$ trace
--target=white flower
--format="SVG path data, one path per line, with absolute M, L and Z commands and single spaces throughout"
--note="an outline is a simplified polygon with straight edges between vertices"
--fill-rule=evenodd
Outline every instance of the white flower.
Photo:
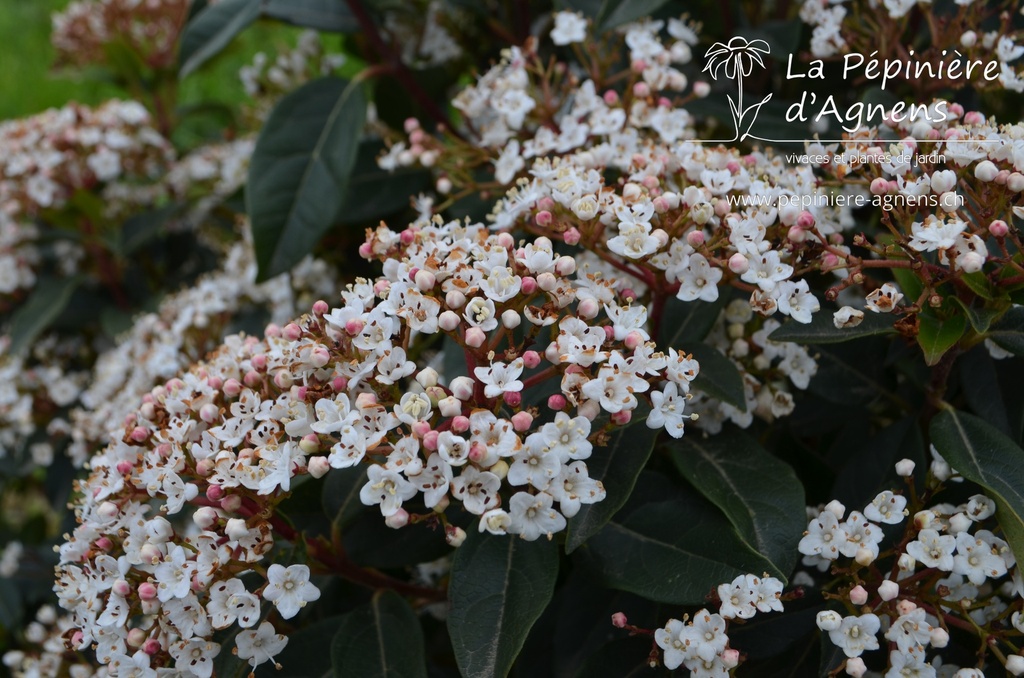
M 218 643 L 197 638 L 193 638 L 189 640 L 183 640 L 170 646 L 169 652 L 175 660 L 175 667 L 179 669 L 187 669 L 191 674 L 200 678 L 210 678 L 213 671 L 213 659 L 219 654 L 221 647 Z
M 699 254 L 690 254 L 688 266 L 678 272 L 680 286 L 676 297 L 684 301 L 693 301 L 698 299 L 711 302 L 718 300 L 719 292 L 717 285 L 723 275 L 721 270 L 710 265 L 705 257 Z
M 900 651 L 904 653 L 917 653 L 924 654 L 924 647 L 929 644 L 932 626 L 925 621 L 925 610 L 919 607 L 906 614 L 901 615 L 890 627 L 884 636 L 889 640 L 895 642 Z
M 844 540 L 840 532 L 837 516 L 829 511 L 824 511 L 815 519 L 808 524 L 807 530 L 798 545 L 799 552 L 805 555 L 817 555 L 830 560 L 837 560 L 839 553 L 839 545 Z
M 927 567 L 940 569 L 947 572 L 952 571 L 954 563 L 953 558 L 953 552 L 956 545 L 956 538 L 950 535 L 940 535 L 935 529 L 922 529 L 917 536 L 917 540 L 909 542 L 906 548 L 906 552 Z
M 860 616 L 849 616 L 844 618 L 838 629 L 829 631 L 830 640 L 845 653 L 847 657 L 858 657 L 865 651 L 879 649 L 879 643 L 876 635 L 880 628 L 880 619 L 875 614 L 865 614 Z
M 753 617 L 757 611 L 756 603 L 757 597 L 755 579 L 752 575 L 740 575 L 730 583 L 722 584 L 717 587 L 717 593 L 721 602 L 719 613 L 726 619 L 740 618 L 745 619 Z
M 848 306 L 844 306 L 834 313 L 833 318 L 834 326 L 838 329 L 852 328 L 857 326 L 863 321 L 864 315 L 863 311 L 858 310 Z
M 802 279 L 797 282 L 784 281 L 779 284 L 776 290 L 778 294 L 777 301 L 779 311 L 791 317 L 798 322 L 806 324 L 811 322 L 812 314 L 820 309 L 820 305 L 817 299 L 809 290 L 807 281 Z
M 936 669 L 928 663 L 923 652 L 904 652 L 894 649 L 889 656 L 890 667 L 884 678 L 936 678 Z
M 695 613 L 692 620 L 680 634 L 683 641 L 694 648 L 693 654 L 698 658 L 706 662 L 710 662 L 725 649 L 729 639 L 725 632 L 726 626 L 725 618 L 718 614 L 710 614 L 705 608 Z
M 885 283 L 879 288 L 870 293 L 865 300 L 867 308 L 876 313 L 888 313 L 892 311 L 898 303 L 902 300 L 904 295 L 900 292 L 896 286 L 891 283 Z
M 522 358 L 518 358 L 510 363 L 494 362 L 488 367 L 478 367 L 474 368 L 474 374 L 479 381 L 485 385 L 484 394 L 486 398 L 496 398 L 507 392 L 518 392 L 523 390 L 523 382 L 518 380 L 524 369 L 524 362 Z
M 519 492 L 512 497 L 509 503 L 509 514 L 510 522 L 506 529 L 509 534 L 516 534 L 528 541 L 532 541 L 545 534 L 550 538 L 556 532 L 563 530 L 566 525 L 566 520 L 559 512 L 552 508 L 553 497 L 545 492 L 541 492 L 535 495 L 531 495 L 525 492 Z
M 690 418 L 684 414 L 686 397 L 684 393 L 680 393 L 678 385 L 673 382 L 669 382 L 662 391 L 653 390 L 650 394 L 652 407 L 645 424 L 650 428 L 655 429 L 663 427 L 674 438 L 681 438 L 684 432 L 684 420 Z
M 985 530 L 980 530 L 974 535 L 962 532 L 956 536 L 956 551 L 952 571 L 957 574 L 964 575 L 972 583 L 976 585 L 982 585 L 988 577 L 997 578 L 1007 573 L 1007 565 L 1000 553 L 1001 547 L 1005 546 L 1005 542 L 996 538 L 989 532 Z
M 395 471 L 387 470 L 382 466 L 374 465 L 367 468 L 368 481 L 360 490 L 360 499 L 362 503 L 368 506 L 379 504 L 383 516 L 388 517 L 394 514 L 401 508 L 402 502 L 412 498 L 417 492 L 416 487 Z
M 247 592 L 243 583 L 240 579 L 229 579 L 223 581 L 219 581 L 210 588 L 210 597 L 206 607 L 213 628 L 218 629 L 224 628 L 237 621 L 242 628 L 248 628 L 252 626 L 259 620 L 260 612 L 259 600 L 254 594 Z
M 551 40 L 557 45 L 565 45 L 585 41 L 587 21 L 580 12 L 561 11 L 554 14 L 554 26 L 550 33 Z
M 749 269 L 740 277 L 743 281 L 753 284 L 757 284 L 760 289 L 765 292 L 772 292 L 778 283 L 789 278 L 793 273 L 793 267 L 781 262 L 779 253 L 773 249 L 758 256 L 754 256 L 749 259 Z
M 907 502 L 906 498 L 901 495 L 896 495 L 887 490 L 877 495 L 864 510 L 865 517 L 871 520 L 888 524 L 899 524 L 905 517 L 903 512 Z
M 269 622 L 264 621 L 256 630 L 245 630 L 238 633 L 236 637 L 237 655 L 240 659 L 246 659 L 253 668 L 265 662 L 273 661 L 273 657 L 280 653 L 284 648 L 288 641 L 286 636 L 276 633 L 273 625 Z
M 675 619 L 670 619 L 664 628 L 656 629 L 654 636 L 656 644 L 664 650 L 663 663 L 667 669 L 673 670 L 679 667 L 686 660 L 694 657 L 694 648 L 682 639 L 681 634 L 685 627 L 682 621 Z
M 306 603 L 315 601 L 320 598 L 320 590 L 308 580 L 310 572 L 308 566 L 299 564 L 286 567 L 276 563 L 269 566 L 267 573 L 268 584 L 263 592 L 263 598 L 274 603 L 283 619 L 288 619 L 295 616 Z
M 501 479 L 494 474 L 486 471 L 481 471 L 474 466 L 470 465 L 465 467 L 460 475 L 451 482 L 452 495 L 463 502 L 465 509 L 471 513 L 480 515 L 497 506 L 499 502 L 498 492 L 501 485 Z
M 577 461 L 561 467 L 561 473 L 552 480 L 547 490 L 559 504 L 559 508 L 565 517 L 570 518 L 578 513 L 582 504 L 591 504 L 603 500 L 607 494 L 602 483 L 589 477 L 589 473 L 585 462 Z

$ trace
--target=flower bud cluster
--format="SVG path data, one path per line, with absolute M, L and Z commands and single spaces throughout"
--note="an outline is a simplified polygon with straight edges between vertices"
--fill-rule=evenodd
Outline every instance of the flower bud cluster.
M 835 500 L 822 509 L 809 509 L 812 518 L 798 548 L 804 556 L 803 564 L 840 575 L 825 596 L 846 603 L 848 615 L 832 610 L 818 613 L 817 625 L 846 656 L 846 673 L 853 676 L 865 675 L 864 653 L 881 650 L 880 635 L 888 642 L 888 665 L 893 675 L 934 675 L 938 664 L 951 673 L 957 669 L 942 661 L 940 652 L 928 655 L 947 646 L 952 629 L 979 629 L 995 648 L 1006 618 L 1012 609 L 1020 609 L 1024 587 L 1014 554 L 1007 543 L 991 531 L 997 503 L 981 493 L 957 503 L 916 504 L 902 494 L 884 490 L 862 509 L 846 512 L 846 507 Z M 934 449 L 927 496 L 933 496 L 943 489 L 943 481 L 959 479 Z M 885 526 L 904 526 L 893 548 L 881 550 L 892 538 L 882 531 Z M 913 483 L 913 463 L 906 459 L 896 464 L 897 472 Z M 965 668 L 956 676 L 982 675 Z M 1012 620 L 1015 627 L 1021 612 L 1015 612 Z

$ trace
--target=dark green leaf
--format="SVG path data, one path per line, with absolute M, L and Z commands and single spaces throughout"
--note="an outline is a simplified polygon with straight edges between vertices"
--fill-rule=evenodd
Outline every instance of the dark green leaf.
M 903 481 L 895 472 L 894 466 L 901 459 L 908 458 L 914 461 L 920 471 L 927 468 L 925 445 L 915 416 L 908 416 L 883 428 L 875 435 L 861 442 L 844 456 L 846 461 L 836 479 L 830 496 L 849 506 L 864 506 L 881 491 L 903 486 Z
M 812 316 L 811 324 L 802 324 L 790 319 L 768 336 L 770 340 L 778 342 L 788 341 L 803 344 L 828 344 L 845 342 L 868 336 L 897 333 L 893 327 L 894 319 L 892 315 L 867 312 L 861 323 L 855 327 L 847 328 L 836 328 L 833 319 L 833 314 L 823 309 Z
M 952 299 L 964 312 L 967 319 L 975 331 L 979 333 L 985 333 L 989 328 L 993 320 L 999 316 L 1002 312 L 991 308 L 972 306 L 957 297 L 952 297 Z
M 396 593 L 385 590 L 377 592 L 369 603 L 344 616 L 331 645 L 331 658 L 334 678 L 363 678 L 369 676 L 384 678 L 423 678 L 427 676 L 423 635 L 418 619 L 408 603 Z
M 1007 410 L 1008 402 L 1000 394 L 999 376 L 997 373 L 995 363 L 984 346 L 978 345 L 956 360 L 956 364 L 958 368 L 963 391 L 972 410 L 1003 433 L 1013 437 Z
M 223 0 L 204 8 L 187 24 L 182 35 L 179 59 L 180 66 L 179 77 L 186 77 L 226 47 L 229 42 L 260 16 L 261 0 Z
M 672 459 L 686 479 L 706 497 L 723 511 L 742 540 L 752 549 L 768 559 L 773 565 L 771 572 L 780 579 L 787 580 L 799 555 L 796 548 L 806 524 L 805 502 L 803 488 L 791 467 L 769 453 L 753 439 L 735 429 L 730 428 L 708 439 L 687 435 L 673 446 Z
M 587 18 L 596 19 L 601 10 L 603 4 L 602 0 L 555 0 L 555 7 L 561 11 L 567 11 L 580 12 Z
M 746 573 L 760 573 L 773 568 L 770 562 L 750 549 L 736 534 L 729 522 L 717 509 L 698 497 L 685 495 L 677 499 L 644 505 L 629 514 L 625 519 L 615 518 L 589 540 L 580 551 L 607 586 L 634 593 L 655 601 L 675 604 L 694 605 L 703 603 L 706 595 L 720 584 Z
M 1024 559 L 1024 451 L 1009 438 L 978 417 L 951 408 L 942 412 L 933 419 L 930 427 L 931 441 L 941 456 L 961 475 L 985 488 L 997 503 L 997 518 L 1006 539 L 1018 560 Z
M 918 316 L 920 321 L 917 340 L 923 351 L 926 364 L 930 366 L 936 365 L 945 353 L 957 343 L 965 331 L 967 323 L 966 318 L 962 315 L 953 316 L 945 320 L 941 320 L 933 316 L 922 313 Z
M 375 160 L 385 146 L 380 141 L 371 140 L 360 143 L 356 161 L 341 208 L 336 218 L 337 222 L 343 225 L 358 224 L 382 218 L 410 206 L 410 199 L 428 187 L 429 172 L 412 167 L 403 167 L 391 172 L 380 169 Z
M 743 381 L 738 369 L 732 361 L 715 348 L 703 343 L 695 343 L 686 349 L 698 362 L 700 366 L 699 373 L 693 384 L 693 388 L 746 412 L 746 401 Z
M 727 298 L 722 294 L 716 302 L 706 302 L 698 300 L 690 302 L 684 302 L 674 297 L 667 300 L 664 307 L 657 344 L 663 351 L 673 347 L 677 350 L 687 350 L 690 344 L 703 341 L 710 331 L 725 305 Z
M 333 469 L 328 473 L 323 485 L 322 498 L 324 513 L 332 522 L 333 529 L 341 531 L 365 508 L 359 498 L 359 493 L 366 480 L 366 471 L 360 466 L 342 469 Z
M 288 635 L 288 643 L 282 652 L 274 658 L 283 668 L 279 671 L 268 665 L 263 666 L 264 671 L 257 671 L 258 678 L 262 678 L 266 675 L 278 678 L 312 678 L 332 675 L 332 666 L 331 653 L 323 650 L 331 646 L 344 617 L 334 616 L 310 624 Z
M 884 369 L 883 362 L 889 342 L 881 338 L 871 337 L 855 344 L 845 344 L 817 347 L 814 356 L 818 363 L 818 371 L 809 383 L 809 391 L 832 402 L 845 405 L 867 403 L 884 396 L 895 401 L 898 396 L 891 390 L 893 385 L 892 371 Z
M 378 511 L 366 511 L 357 516 L 343 531 L 343 544 L 351 560 L 359 566 L 382 568 L 398 568 L 435 560 L 444 556 L 451 551 L 440 528 L 435 528 L 424 522 L 414 523 L 397 530 L 387 527 Z
M 0 580 L 0 627 L 13 630 L 20 627 L 22 615 L 22 607 L 21 594 L 19 586 L 11 577 L 5 577 Z
M 911 303 L 920 298 L 924 290 L 923 282 L 916 271 L 906 268 L 893 268 L 892 273 L 898 284 L 900 291 L 904 294 L 906 299 Z
M 360 26 L 344 0 L 266 0 L 263 12 L 265 16 L 295 25 L 320 31 L 351 33 L 358 31 Z
M 668 3 L 668 0 L 605 0 L 602 6 L 599 23 L 602 31 L 608 31 L 624 24 L 632 22 L 649 15 Z
M 246 194 L 259 270 L 259 280 L 265 280 L 288 270 L 310 252 L 322 235 L 329 230 L 341 206 L 356 156 L 359 138 L 365 121 L 366 103 L 361 85 L 330 77 L 313 80 L 283 98 L 272 112 L 258 139 L 251 163 Z
M 965 274 L 961 276 L 961 280 L 976 294 L 986 300 L 992 300 L 996 297 L 994 296 L 992 286 L 985 274 L 981 272 L 974 272 L 976 273 Z
M 986 336 L 1003 348 L 1019 356 L 1024 354 L 1024 306 L 1014 306 L 1009 309 L 988 331 Z
M 606 644 L 592 656 L 588 660 L 576 675 L 580 678 L 652 678 L 666 675 L 663 671 L 659 671 L 648 664 L 648 657 L 651 651 L 651 642 L 649 637 L 636 636 L 632 637 L 619 638 Z
M 9 354 L 19 354 L 29 348 L 33 341 L 59 317 L 69 302 L 74 291 L 82 281 L 79 276 L 67 278 L 40 278 L 28 299 L 11 316 L 9 335 L 11 339 L 8 349 Z
M 136 214 L 128 218 L 122 226 L 118 251 L 123 256 L 130 255 L 140 247 L 150 242 L 163 233 L 165 225 L 181 208 L 176 204 L 170 204 L 153 210 Z
M 450 607 L 447 624 L 458 666 L 464 676 L 500 677 L 507 675 L 531 628 L 551 599 L 558 571 L 558 549 L 556 543 L 541 539 L 531 543 L 512 536 L 499 536 L 479 532 L 474 524 L 465 542 L 455 553 L 449 588 Z
M 629 426 L 617 428 L 611 436 L 607 446 L 595 448 L 587 463 L 590 476 L 601 481 L 606 489 L 606 499 L 593 504 L 584 504 L 578 513 L 568 521 L 568 534 L 565 545 L 566 552 L 570 553 L 599 531 L 624 504 L 632 492 L 638 476 L 649 458 L 657 438 L 658 431 L 649 428 L 643 423 L 639 422 Z

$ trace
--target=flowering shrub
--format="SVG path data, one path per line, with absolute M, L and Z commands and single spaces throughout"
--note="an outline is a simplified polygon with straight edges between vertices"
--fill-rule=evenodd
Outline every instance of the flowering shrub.
M 525 5 L 486 11 L 423 1 L 419 23 L 405 6 L 221 1 L 194 7 L 177 49 L 181 75 L 191 77 L 259 16 L 344 36 L 342 56 L 329 55 L 311 31 L 275 59 L 257 56 L 241 72 L 260 129 L 183 153 L 171 148 L 164 96 L 142 97 L 161 122 L 145 134 L 166 166 L 124 161 L 125 175 L 99 176 L 98 144 L 12 134 L 12 142 L 52 163 L 5 175 L 10 227 L 0 231 L 11 309 L 33 309 L 45 260 L 67 262 L 62 277 L 98 290 L 131 317 L 123 251 L 97 245 L 50 248 L 38 229 L 96 222 L 116 233 L 138 209 L 169 212 L 161 232 L 207 251 L 214 263 L 101 351 L 105 328 L 81 322 L 99 341 L 86 348 L 59 326 L 25 333 L 26 310 L 11 311 L 0 437 L 39 467 L 55 459 L 57 437 L 82 469 L 69 494 L 74 517 L 55 546 L 55 602 L 41 601 L 3 659 L 15 675 L 327 675 L 734 675 L 1024 675 L 1021 502 L 1024 254 L 1018 223 L 1024 216 L 1024 128 L 1005 101 L 989 116 L 983 104 L 1017 86 L 1017 7 L 962 3 L 955 9 L 861 2 L 742 9 L 752 29 L 744 35 L 703 8 L 607 1 L 596 13 L 574 3 L 524 17 Z M 906 59 L 921 20 L 930 27 L 915 53 L 944 74 L 927 80 L 886 70 L 886 60 Z M 18 576 L 41 551 L 12 538 L 0 557 L 2 572 Z M 68 187 L 43 206 L 20 187 L 36 175 Z M 937 60 L 958 40 L 977 70 L 962 77 Z M 877 75 L 847 73 L 858 57 L 881 64 Z M 13 497 L 39 496 L 24 480 Z M 247 306 L 267 309 L 247 322 Z

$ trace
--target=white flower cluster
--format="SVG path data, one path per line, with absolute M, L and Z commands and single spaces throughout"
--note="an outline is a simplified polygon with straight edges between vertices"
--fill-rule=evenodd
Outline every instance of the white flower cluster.
M 188 17 L 190 2 L 185 0 L 74 0 L 62 10 L 53 14 L 51 39 L 60 64 L 80 66 L 106 63 L 109 58 L 109 45 L 119 40 L 152 67 L 170 67 L 174 65 L 177 52 L 178 37 Z
M 4 212 L 0 210 L 0 305 L 3 299 L 12 295 L 19 290 L 32 288 L 36 281 L 35 269 L 39 260 L 39 253 L 35 242 L 38 236 L 37 228 L 31 224 L 19 223 L 12 219 Z
M 135 102 L 113 100 L 93 109 L 75 103 L 27 118 L 0 123 L 0 189 L 0 202 L 12 217 L 33 216 L 46 209 L 61 209 L 77 189 L 91 189 L 100 184 L 107 214 L 119 212 L 135 203 L 123 204 L 132 194 L 129 190 L 117 191 L 118 183 L 130 188 L 133 181 L 142 180 L 153 184 L 172 162 L 175 155 L 170 145 L 151 125 L 150 115 L 142 105 Z
M 460 12 L 457 6 L 437 0 L 429 0 L 418 8 L 396 6 L 384 15 L 384 26 L 394 38 L 394 44 L 401 46 L 401 60 L 406 64 L 420 68 L 445 64 L 460 58 L 463 53 L 459 41 L 454 38 L 446 27 L 460 22 Z
M 265 52 L 256 52 L 251 63 L 239 69 L 239 78 L 247 94 L 258 102 L 255 113 L 258 120 L 265 119 L 278 99 L 312 79 L 332 73 L 346 62 L 344 55 L 339 53 L 325 53 L 320 34 L 311 30 L 301 32 L 294 48 L 280 52 L 271 60 Z
M 366 505 L 377 505 L 392 528 L 410 521 L 407 505 L 414 503 L 441 514 L 452 499 L 480 518 L 480 529 L 534 539 L 561 530 L 582 505 L 602 500 L 605 489 L 588 475 L 585 461 L 612 425 L 626 425 L 644 393 L 655 405 L 645 424 L 682 435 L 685 396 L 699 366 L 683 353 L 659 353 L 647 338 L 645 310 L 619 305 L 611 282 L 574 281 L 575 260 L 555 253 L 546 237 L 517 246 L 508 234 L 492 235 L 485 226 L 436 222 L 395 233 L 382 227 L 372 232 L 361 254 L 385 259 L 385 278 L 359 282 L 343 292 L 344 305 L 332 310 L 322 301 L 299 323 L 269 327 L 265 341 L 233 336 L 204 363 L 152 389 L 123 432 L 90 461 L 91 472 L 76 508 L 79 525 L 61 549 L 56 592 L 74 622 L 73 647 L 95 646 L 101 664 L 169 666 L 207 677 L 220 645 L 209 639 L 215 630 L 238 624 L 237 652 L 257 664 L 271 657 L 252 653 L 253 638 L 272 648 L 275 631 L 267 622 L 253 631 L 266 600 L 286 619 L 319 595 L 303 565 L 269 565 L 266 586 L 250 591 L 237 577 L 273 553 L 275 529 L 289 541 L 298 538 L 266 511 L 290 491 L 294 475 L 324 476 L 330 469 L 366 464 L 368 479 L 359 496 Z M 436 371 L 410 361 L 415 336 L 442 333 L 467 359 L 467 373 L 441 386 Z M 523 402 L 545 383 L 553 420 L 542 424 Z M 599 429 L 591 423 L 603 410 L 612 421 Z M 192 524 L 181 524 L 180 515 L 191 504 Z
M 873 589 L 858 584 L 847 592 L 851 603 L 862 607 L 861 613 L 844 616 L 831 610 L 818 613 L 817 624 L 847 656 L 846 673 L 859 678 L 866 670 L 861 654 L 880 649 L 879 633 L 890 643 L 888 676 L 935 676 L 941 657 L 928 661 L 927 648 L 943 649 L 949 641 L 948 620 L 937 618 L 951 612 L 969 616 L 974 625 L 985 625 L 1000 617 L 1007 609 L 1009 600 L 1023 596 L 1024 586 L 1013 552 L 1005 541 L 980 525 L 995 515 L 996 503 L 980 493 L 959 505 L 937 504 L 916 513 L 901 546 L 894 555 L 896 562 L 889 577 L 873 583 Z M 851 511 L 847 516 L 845 507 L 834 500 L 821 511 L 812 510 L 813 517 L 799 545 L 804 564 L 823 570 L 841 558 L 852 558 L 858 565 L 867 566 L 877 561 L 884 536 L 882 526 L 903 524 L 908 514 L 906 497 L 883 490 L 862 511 Z M 932 476 L 939 480 L 951 479 L 954 472 L 933 450 Z M 914 463 L 904 459 L 896 467 L 899 474 L 906 476 L 913 474 Z M 934 573 L 928 589 L 922 589 L 920 573 Z M 938 592 L 942 601 L 937 607 L 926 601 L 933 592 Z M 954 675 L 964 678 L 983 674 L 964 669 Z M 943 669 L 950 675 L 957 669 L 944 664 Z
M 768 422 L 790 414 L 795 406 L 790 386 L 803 390 L 807 389 L 819 366 L 806 347 L 792 342 L 773 342 L 767 337 L 781 325 L 773 319 L 762 319 L 754 315 L 748 303 L 742 300 L 734 300 L 722 312 L 705 341 L 729 357 L 739 370 L 744 383 L 745 409 L 741 410 L 731 404 L 718 401 L 700 392 L 691 404 L 693 410 L 699 414 L 698 426 L 708 434 L 718 433 L 726 420 L 744 428 L 750 427 L 755 416 Z
M 729 648 L 728 619 L 749 619 L 759 612 L 783 611 L 781 596 L 783 585 L 780 580 L 767 576 L 760 577 L 748 574 L 739 576 L 730 583 L 720 585 L 717 590 L 721 605 L 719 613 L 713 614 L 705 609 L 700 610 L 689 620 L 670 619 L 665 627 L 654 630 L 655 643 L 663 650 L 663 660 L 665 667 L 671 670 L 685 665 L 692 678 L 720 678 L 730 675 L 730 670 L 737 666 L 740 658 L 739 651 Z
M 183 226 L 187 228 L 203 221 L 209 211 L 235 194 L 245 184 L 250 161 L 255 145 L 255 137 L 244 137 L 228 142 L 201 146 L 178 160 L 168 171 L 164 181 L 169 197 L 189 203 L 190 209 Z

